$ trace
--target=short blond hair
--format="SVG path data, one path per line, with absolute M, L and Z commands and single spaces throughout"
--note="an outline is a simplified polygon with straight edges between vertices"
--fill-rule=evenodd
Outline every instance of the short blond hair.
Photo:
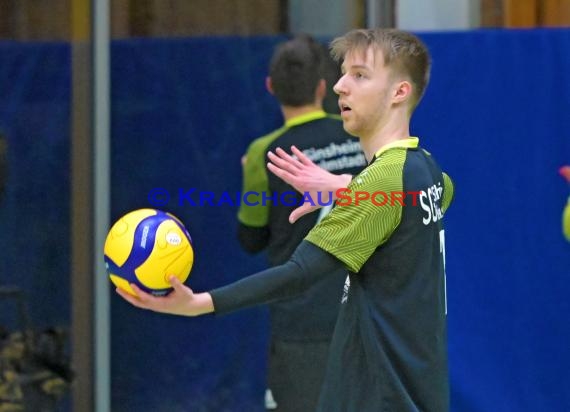
M 353 30 L 342 36 L 335 39 L 331 42 L 331 55 L 337 62 L 341 62 L 349 52 L 360 52 L 364 53 L 371 47 L 382 52 L 386 67 L 392 67 L 396 74 L 400 74 L 409 78 L 413 85 L 413 100 L 410 108 L 415 108 L 423 96 L 429 82 L 431 66 L 431 58 L 428 50 L 424 43 L 416 36 L 408 32 L 395 29 L 379 29 L 359 29 Z

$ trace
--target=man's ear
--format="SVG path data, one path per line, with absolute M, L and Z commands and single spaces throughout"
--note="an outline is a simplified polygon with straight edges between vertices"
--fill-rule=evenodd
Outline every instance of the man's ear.
M 274 94 L 271 77 L 269 76 L 267 76 L 265 80 L 265 85 L 267 90 L 270 94 L 274 95 Z
M 407 100 L 411 99 L 413 88 L 412 84 L 408 81 L 402 81 L 397 83 L 394 93 L 393 97 L 394 103 L 401 103 Z

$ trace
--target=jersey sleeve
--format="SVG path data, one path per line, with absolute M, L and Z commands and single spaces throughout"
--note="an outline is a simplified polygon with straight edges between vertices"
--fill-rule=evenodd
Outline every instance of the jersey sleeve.
M 247 226 L 256 227 L 263 227 L 267 225 L 268 221 L 270 202 L 266 202 L 262 200 L 262 194 L 268 194 L 268 178 L 266 166 L 266 151 L 269 144 L 281 133 L 281 129 L 271 134 L 255 140 L 247 149 L 245 163 L 243 167 L 243 174 L 242 197 L 238 213 L 238 218 L 239 222 Z M 250 196 L 247 192 L 253 192 Z
M 448 208 L 450 205 L 454 197 L 454 184 L 450 177 L 445 173 L 441 173 L 443 174 L 444 185 L 444 189 L 442 203 L 443 212 L 445 213 Z
M 318 246 L 331 254 L 344 263 L 350 271 L 357 272 L 377 248 L 388 240 L 401 221 L 403 205 L 392 199 L 392 194 L 403 193 L 403 177 L 402 173 L 405 155 L 405 150 L 398 151 L 366 169 L 352 180 L 345 193 L 346 197 L 338 199 L 336 205 L 331 212 L 316 226 L 307 235 L 306 240 Z M 365 196 L 369 194 L 369 199 L 356 201 L 357 197 Z M 352 198 L 349 205 L 347 197 Z
M 212 297 L 216 314 L 220 315 L 244 308 L 294 297 L 306 292 L 308 288 L 326 278 L 331 274 L 342 268 L 342 263 L 333 256 L 308 242 L 301 242 L 289 260 L 285 264 L 272 267 L 263 271 L 209 292 Z

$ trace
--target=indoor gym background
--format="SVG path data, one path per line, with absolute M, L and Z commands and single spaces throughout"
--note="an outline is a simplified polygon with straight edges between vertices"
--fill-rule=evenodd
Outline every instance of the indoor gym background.
M 569 188 L 556 173 L 560 165 L 570 163 L 570 30 L 480 31 L 420 34 L 433 53 L 433 79 L 413 120 L 413 131 L 453 177 L 456 185 L 456 199 L 446 217 L 449 347 L 453 412 L 570 411 L 569 301 L 570 245 L 561 238 L 560 219 Z M 276 102 L 264 89 L 267 62 L 279 37 L 219 37 L 209 38 L 127 40 L 112 42 L 112 221 L 131 209 L 149 206 L 148 195 L 152 188 L 165 188 L 172 196 L 165 208 L 183 219 L 193 237 L 197 259 L 188 285 L 199 291 L 222 285 L 264 267 L 263 257 L 252 258 L 241 252 L 235 237 L 235 206 L 197 207 L 178 203 L 178 189 L 192 189 L 216 192 L 240 191 L 240 158 L 250 140 L 278 126 L 281 120 Z M 69 324 L 69 240 L 70 44 L 0 42 L 0 126 L 9 140 L 10 175 L 7 194 L 0 208 L 0 284 L 18 285 L 27 292 L 35 326 Z M 112 294 L 112 411 L 171 412 L 261 411 L 267 323 L 265 308 L 251 309 L 225 317 L 179 318 L 139 311 Z

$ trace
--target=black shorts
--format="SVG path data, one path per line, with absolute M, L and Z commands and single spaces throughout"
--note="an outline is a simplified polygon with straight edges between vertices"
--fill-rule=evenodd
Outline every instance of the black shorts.
M 313 412 L 316 408 L 325 373 L 330 341 L 306 342 L 273 340 L 270 344 L 268 367 L 268 390 L 269 388 L 278 407 L 269 410 L 278 412 Z

